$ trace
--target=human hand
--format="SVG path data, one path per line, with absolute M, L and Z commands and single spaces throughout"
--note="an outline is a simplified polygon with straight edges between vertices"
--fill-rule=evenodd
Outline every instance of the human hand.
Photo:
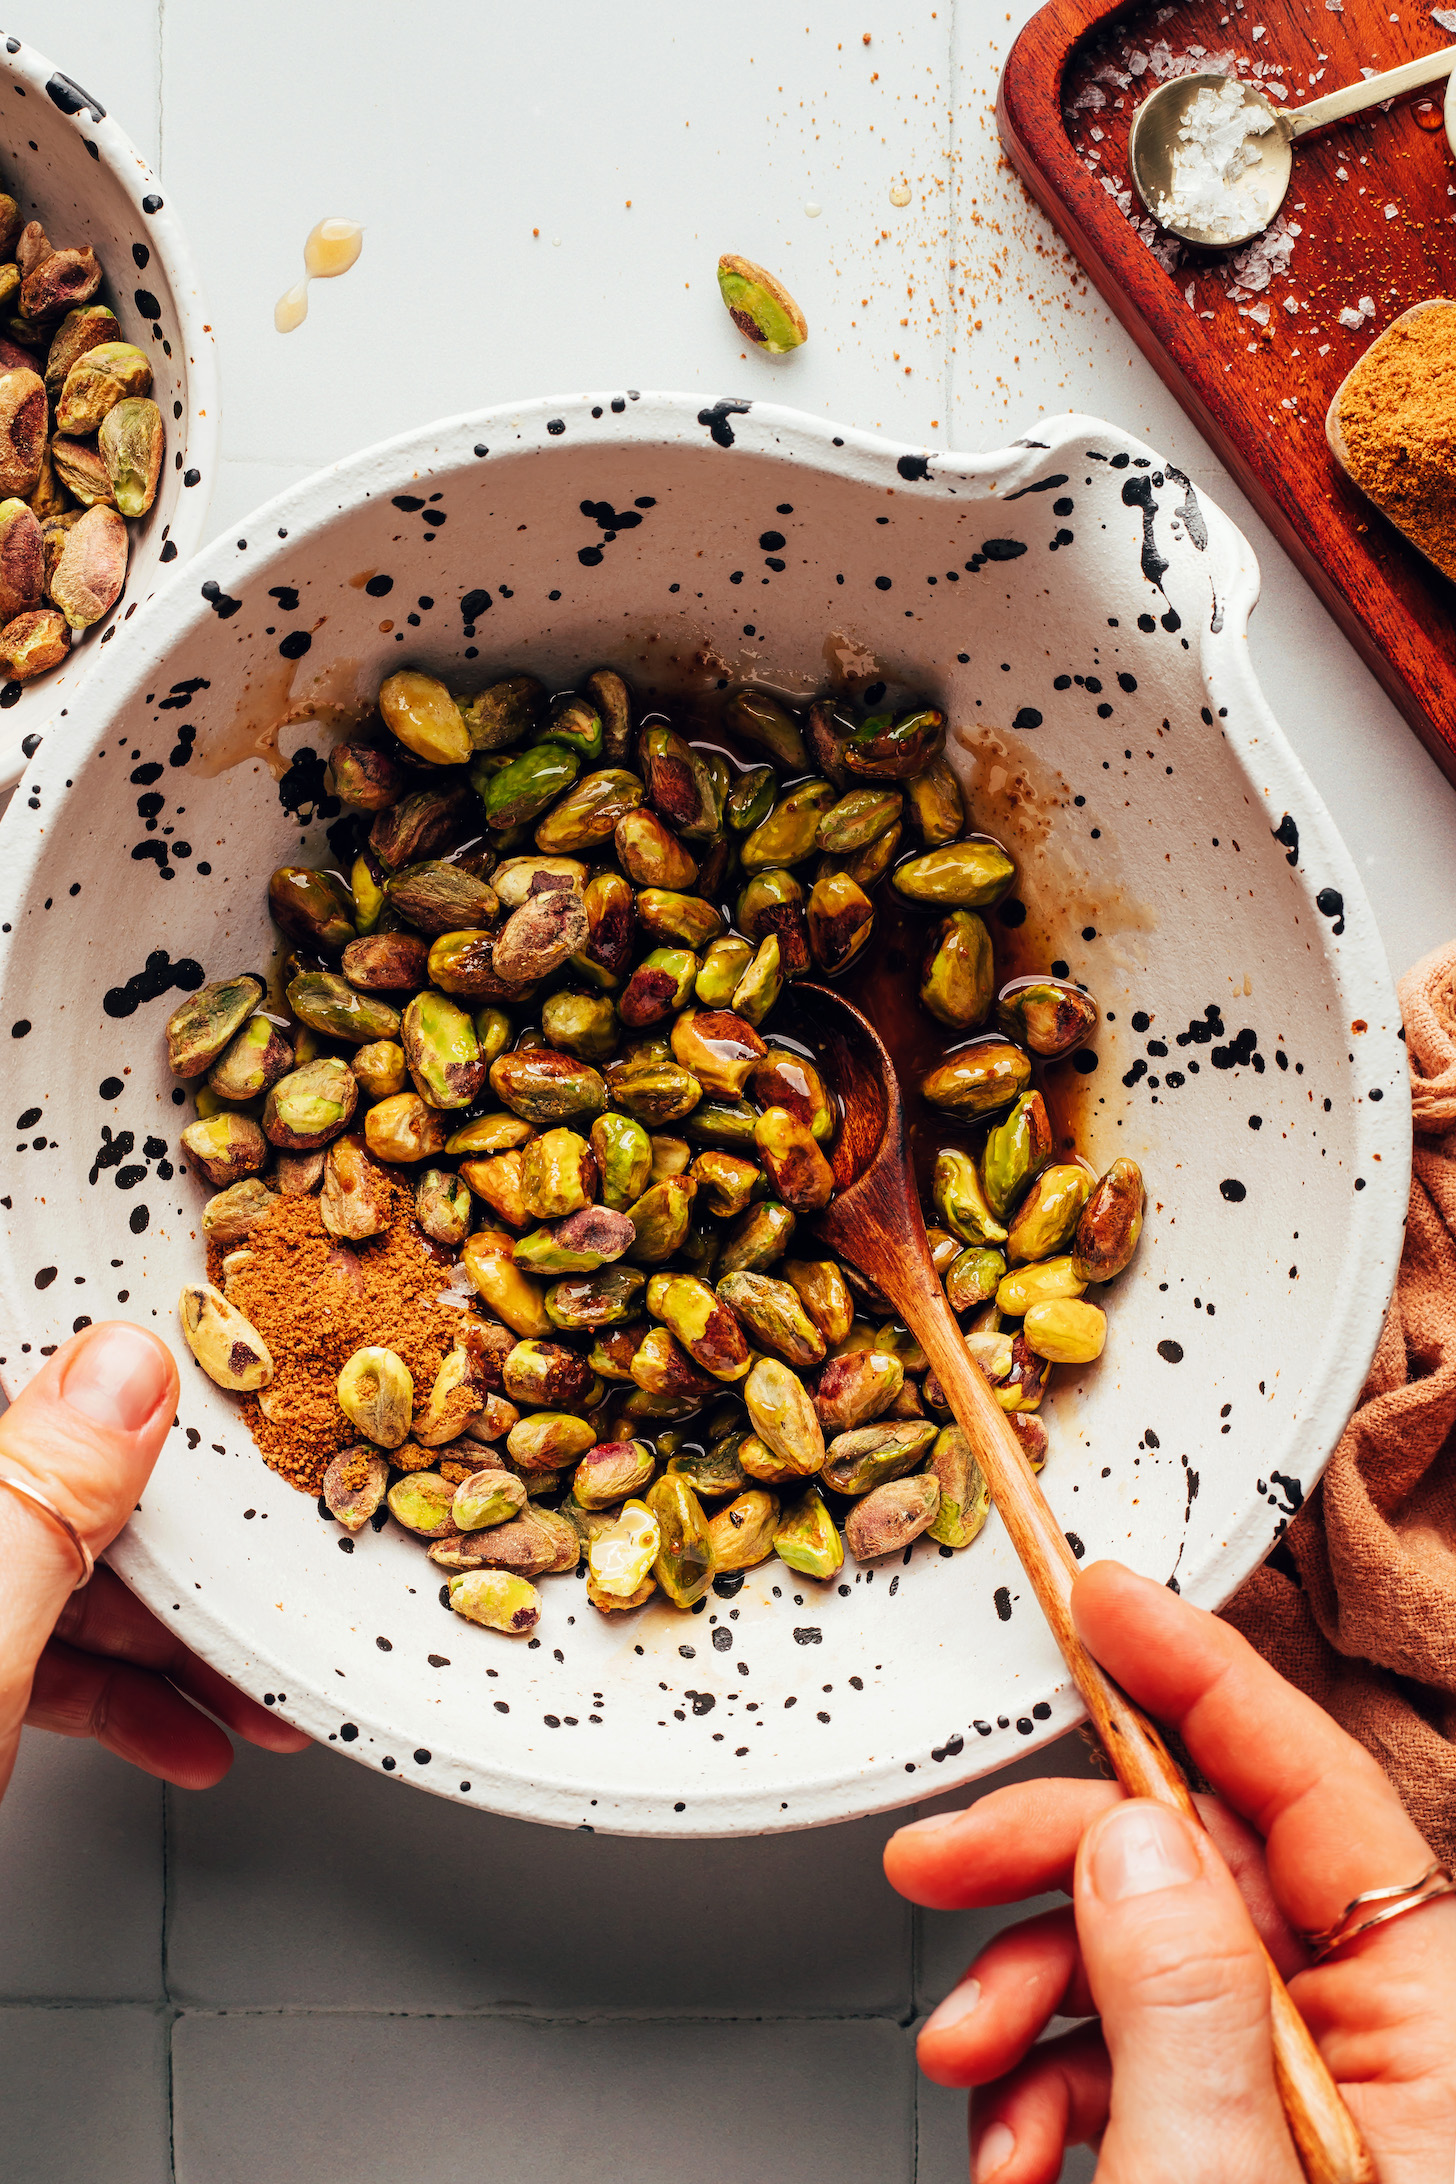
M 1178 1732 L 1219 1797 L 1198 1800 L 1214 1844 L 1173 1811 L 1101 1783 L 1046 1778 L 990 1792 L 969 1809 L 911 1824 L 891 1838 L 884 1857 L 890 1882 L 914 1901 L 940 1910 L 1007 1903 L 1062 1887 L 1074 1902 L 1000 1933 L 922 2029 L 917 2053 L 927 2075 L 943 2085 L 977 2087 L 972 2123 L 975 2184 L 1052 2184 L 1069 2143 L 1100 2144 L 1100 2184 L 1302 2184 L 1274 2081 L 1266 1978 L 1255 1930 L 1277 1963 L 1365 2138 L 1382 2184 L 1450 2184 L 1456 2135 L 1456 1896 L 1388 1922 L 1315 1967 L 1300 1935 L 1327 1927 L 1357 1893 L 1416 1880 L 1432 1856 L 1377 1764 L 1314 1703 L 1288 1685 L 1227 1624 L 1115 1564 L 1101 1562 L 1078 1576 L 1071 1603 L 1089 1649 L 1136 1701 Z M 1042 2043 L 1038 2036 L 1055 2015 L 1100 2020 Z
M 248 1741 L 279 1752 L 305 1748 L 308 1738 L 228 1684 L 152 1617 L 109 1570 L 98 1569 L 90 1586 L 75 1594 L 76 1550 L 58 1525 L 22 1497 L 0 1487 L 0 1796 L 9 1782 L 23 1721 L 68 1735 L 91 1736 L 136 1765 L 181 1787 L 202 1788 L 219 1781 L 233 1760 L 228 1737 L 190 1698 Z M 64 1513 L 96 1555 L 117 1535 L 133 1510 L 176 1413 L 177 1366 L 161 1339 L 124 1321 L 92 1326 L 62 1345 L 0 1419 L 0 1471 L 33 1486 Z

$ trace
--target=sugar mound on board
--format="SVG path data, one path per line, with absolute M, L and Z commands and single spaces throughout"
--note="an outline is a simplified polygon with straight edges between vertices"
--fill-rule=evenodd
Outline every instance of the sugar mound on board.
M 1259 162 L 1257 139 L 1275 126 L 1272 117 L 1245 106 L 1242 85 L 1230 79 L 1217 90 L 1201 87 L 1187 110 L 1173 155 L 1171 190 L 1161 196 L 1156 215 L 1163 224 L 1232 235 L 1246 229 L 1261 207 L 1259 197 L 1241 181 L 1247 170 Z

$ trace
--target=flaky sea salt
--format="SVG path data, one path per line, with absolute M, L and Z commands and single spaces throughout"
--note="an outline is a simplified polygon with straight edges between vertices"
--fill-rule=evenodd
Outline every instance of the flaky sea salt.
M 1273 118 L 1245 106 L 1241 85 L 1229 79 L 1216 91 L 1205 86 L 1197 92 L 1180 127 L 1172 162 L 1171 190 L 1162 196 L 1156 212 L 1163 225 L 1234 235 L 1261 211 L 1260 200 L 1242 179 L 1259 158 L 1257 139 L 1273 127 Z

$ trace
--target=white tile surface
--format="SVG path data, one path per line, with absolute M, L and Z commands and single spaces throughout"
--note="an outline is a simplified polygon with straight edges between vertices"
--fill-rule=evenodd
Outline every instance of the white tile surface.
M 910 2007 L 910 1913 L 884 1883 L 879 1851 L 894 1822 L 880 1819 L 796 1835 L 706 1845 L 640 1841 L 530 1826 L 419 1795 L 321 1749 L 282 1764 L 244 1749 L 224 1786 L 206 1798 L 172 1798 L 168 1970 L 172 1998 L 185 2005 L 432 2010 L 516 2007 L 548 2012 L 907 2015 Z
M 163 2011 L 114 2005 L 107 2008 L 50 2008 L 0 2007 L 0 2174 L 12 2184 L 171 2184 L 167 2087 L 167 2025 Z
M 26 1731 L 10 1791 L 0 1809 L 0 2001 L 108 2000 L 162 2002 L 162 1885 L 161 1786 L 93 1744 Z
M 913 2173 L 913 2066 L 907 2033 L 881 2022 L 542 2026 L 489 2018 L 384 2018 L 315 2014 L 304 2017 L 183 2015 L 174 2031 L 173 2068 L 176 2184 L 297 2184 L 301 2177 L 369 2184 L 543 2184 L 589 2175 L 601 2184 L 678 2184 L 686 2174 L 711 2174 L 715 2184 L 758 2184 L 787 2174 L 805 2184 L 910 2184 Z

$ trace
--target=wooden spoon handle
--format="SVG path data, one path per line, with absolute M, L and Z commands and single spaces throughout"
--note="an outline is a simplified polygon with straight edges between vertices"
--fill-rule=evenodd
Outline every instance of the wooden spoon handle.
M 1092 1658 L 1075 1628 L 1069 1603 L 1076 1561 L 1006 1416 L 970 1353 L 928 1260 L 910 1249 L 875 1267 L 874 1278 L 895 1303 L 925 1352 L 948 1403 L 983 1470 L 990 1492 L 1120 1783 L 1129 1795 L 1156 1799 L 1203 1825 L 1184 1777 L 1153 1722 L 1136 1707 Z M 1374 2184 L 1375 2171 L 1351 2116 L 1274 1964 L 1264 1952 L 1270 1981 L 1275 2068 L 1286 2118 L 1310 2184 Z

